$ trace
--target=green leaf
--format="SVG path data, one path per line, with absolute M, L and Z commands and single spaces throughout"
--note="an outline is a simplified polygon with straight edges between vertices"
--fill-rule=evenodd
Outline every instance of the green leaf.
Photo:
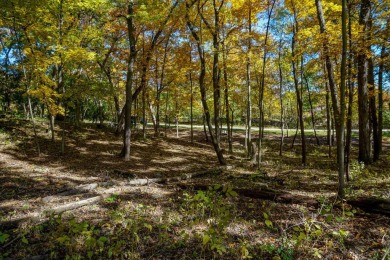
M 339 232 L 341 237 L 345 238 L 346 237 L 349 235 L 349 231 L 343 230 L 341 229 Z
M 306 239 L 306 237 L 305 233 L 301 232 L 299 235 L 298 240 L 301 240 L 299 241 L 304 240 Z
M 231 197 L 235 197 L 238 196 L 238 193 L 232 190 L 232 191 L 229 192 L 229 194 Z
M 25 244 L 28 244 L 29 243 L 27 239 L 23 236 L 22 238 L 22 242 Z
M 108 241 L 108 238 L 104 236 L 102 236 L 99 238 L 99 242 L 100 241 L 104 243 Z
M 203 245 L 205 245 L 210 241 L 210 237 L 208 235 L 204 235 L 203 238 Z
M 274 226 L 273 225 L 272 221 L 271 221 L 268 219 L 266 219 L 265 222 L 266 226 L 270 228 Z
M 265 219 L 269 219 L 269 218 L 268 214 L 264 212 L 263 215 Z
M 151 233 L 152 230 L 152 225 L 148 224 L 149 223 L 144 223 L 144 227 L 148 228 Z
M 316 230 L 315 233 L 316 236 L 318 237 L 322 235 L 322 230 Z
M 0 231 L 0 243 L 3 243 L 8 239 L 9 235 L 10 234 L 1 233 Z

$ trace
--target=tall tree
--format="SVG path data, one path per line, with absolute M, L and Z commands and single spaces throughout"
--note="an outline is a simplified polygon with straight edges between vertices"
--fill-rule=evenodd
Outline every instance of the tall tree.
M 346 27 L 347 23 L 347 11 L 346 0 L 342 0 L 342 56 L 340 72 L 341 78 L 339 91 L 341 96 L 338 98 L 338 92 L 334 76 L 333 64 L 330 57 L 328 42 L 326 38 L 327 29 L 323 12 L 321 0 L 316 0 L 317 15 L 320 27 L 321 34 L 323 35 L 323 50 L 325 58 L 330 90 L 331 92 L 332 103 L 336 127 L 337 154 L 338 170 L 338 180 L 339 184 L 338 189 L 338 194 L 339 198 L 343 199 L 345 195 L 344 188 L 344 134 L 345 98 L 346 65 L 347 45 L 347 31 Z
M 359 161 L 366 163 L 370 163 L 371 159 L 370 158 L 371 146 L 370 141 L 369 118 L 368 84 L 367 80 L 368 74 L 368 49 L 369 44 L 367 40 L 369 28 L 369 22 L 371 11 L 371 0 L 362 0 L 361 2 L 359 18 L 359 23 L 361 30 L 361 35 L 359 40 L 359 44 L 360 48 L 357 55 L 358 70 L 358 74 L 357 78 L 358 82 L 358 96 L 359 130 Z
M 186 16 L 187 26 L 189 29 L 193 38 L 194 38 L 197 48 L 199 57 L 200 67 L 199 84 L 201 95 L 202 104 L 204 109 L 205 120 L 208 127 L 209 131 L 210 138 L 217 156 L 218 160 L 221 165 L 227 165 L 223 155 L 217 136 L 218 131 L 213 131 L 213 127 L 211 121 L 211 117 L 209 107 L 207 103 L 207 97 L 205 82 L 206 70 L 206 66 L 205 53 L 201 36 L 202 30 L 201 26 L 198 33 L 189 17 L 190 7 L 195 4 L 196 0 L 186 3 Z M 214 50 L 213 72 L 213 87 L 219 88 L 217 76 L 219 76 L 214 74 L 218 72 L 218 67 L 214 67 L 215 65 L 218 66 L 218 53 Z M 214 119 L 215 127 L 219 129 L 219 121 Z M 214 99 L 220 97 L 214 93 Z M 219 102 L 214 102 L 214 107 L 218 103 L 217 106 L 219 106 Z M 198 4 L 198 12 L 201 11 Z M 213 41 L 218 40 L 213 37 Z M 214 10 L 214 12 L 219 12 L 218 10 Z M 208 29 L 211 30 L 210 24 Z M 220 43 L 214 43 L 217 45 Z M 215 117 L 215 111 L 214 114 Z
M 127 14 L 126 18 L 127 24 L 127 29 L 129 45 L 129 54 L 127 64 L 126 94 L 125 113 L 124 112 L 125 118 L 125 122 L 123 140 L 123 148 L 121 154 L 125 160 L 130 160 L 131 136 L 131 115 L 132 97 L 133 75 L 133 68 L 136 58 L 137 53 L 136 50 L 136 39 L 135 32 L 136 34 L 134 23 L 134 5 L 133 1 L 129 1 L 127 8 Z

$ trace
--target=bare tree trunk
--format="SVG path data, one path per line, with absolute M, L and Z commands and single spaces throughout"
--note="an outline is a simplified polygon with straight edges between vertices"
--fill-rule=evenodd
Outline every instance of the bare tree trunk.
M 213 73 L 214 97 L 214 104 L 215 108 L 214 113 L 215 116 L 214 121 L 217 131 L 214 132 L 212 127 L 211 120 L 210 111 L 207 102 L 205 82 L 206 64 L 202 41 L 190 20 L 188 12 L 190 7 L 187 2 L 186 8 L 187 7 L 186 17 L 187 25 L 190 30 L 192 35 L 196 42 L 199 56 L 200 66 L 199 84 L 200 88 L 202 104 L 203 105 L 206 122 L 208 126 L 210 137 L 212 143 L 217 156 L 218 160 L 221 165 L 226 165 L 226 162 L 223 156 L 223 154 L 218 141 L 219 131 L 219 93 L 215 93 L 219 91 L 219 75 L 217 75 L 218 69 L 218 54 L 217 49 L 214 50 Z M 215 47 L 219 47 L 217 35 L 214 35 L 213 39 Z M 200 26 L 199 34 L 202 35 L 202 29 Z M 219 26 L 219 22 L 215 22 Z
M 165 111 L 165 136 L 167 136 L 167 129 L 169 121 L 168 112 L 168 107 L 169 95 L 169 91 L 167 88 L 166 95 Z
M 349 51 L 348 60 L 348 78 L 347 82 L 348 86 L 348 106 L 346 126 L 345 154 L 345 173 L 347 182 L 351 181 L 350 180 L 350 155 L 351 151 L 352 133 L 352 126 L 353 104 L 353 94 L 354 84 L 352 70 L 353 59 L 352 44 L 352 32 L 351 9 L 351 3 L 349 3 L 348 10 L 348 21 L 349 19 L 348 28 Z
M 384 60 L 386 55 L 385 52 L 385 45 L 383 44 L 381 48 L 381 58 L 379 62 L 378 81 L 378 134 L 379 152 L 382 152 L 382 148 L 383 130 L 383 82 L 384 64 Z
M 346 28 L 347 20 L 347 11 L 346 0 L 342 0 L 342 56 L 340 74 L 341 74 L 340 93 L 340 98 L 338 101 L 337 90 L 333 70 L 333 66 L 329 52 L 328 42 L 325 40 L 323 43 L 323 50 L 325 55 L 326 65 L 328 75 L 329 85 L 331 93 L 333 109 L 335 117 L 336 128 L 337 148 L 338 174 L 338 180 L 339 184 L 338 189 L 338 195 L 342 200 L 345 196 L 344 189 L 344 128 L 345 106 L 345 90 L 346 68 L 347 40 L 347 32 Z M 326 36 L 326 25 L 323 13 L 321 0 L 316 0 L 317 15 L 320 27 L 321 34 Z
M 49 122 L 51 134 L 51 139 L 53 143 L 55 140 L 55 132 L 54 128 L 55 120 L 55 116 L 50 113 L 49 114 Z M 47 110 L 50 111 L 50 109 Z
M 280 39 L 280 42 L 278 54 L 278 59 L 279 79 L 279 92 L 280 106 L 281 112 L 280 116 L 281 128 L 281 134 L 279 150 L 279 156 L 282 156 L 283 151 L 284 135 L 284 113 L 283 94 L 283 76 L 281 64 L 281 59 L 282 39 Z
M 231 127 L 229 105 L 229 90 L 227 72 L 227 66 L 226 64 L 227 56 L 225 44 L 226 43 L 222 42 L 223 56 L 223 66 L 224 80 L 225 90 L 224 88 L 225 107 L 226 117 L 227 131 L 228 149 L 229 153 L 233 153 L 232 142 L 232 135 L 231 131 L 232 131 Z
M 359 161 L 363 162 L 367 164 L 370 163 L 370 142 L 369 119 L 369 110 L 367 78 L 368 71 L 368 67 L 367 56 L 366 51 L 359 51 L 357 56 L 358 70 L 358 96 L 359 128 Z M 366 49 L 368 44 L 367 39 L 368 23 L 371 11 L 371 4 L 370 0 L 361 0 L 361 7 L 359 17 L 359 25 L 363 27 L 363 33 L 362 33 L 359 45 Z
M 292 65 L 293 69 L 294 83 L 297 100 L 298 110 L 299 123 L 300 127 L 301 139 L 301 148 L 302 164 L 306 166 L 306 150 L 305 135 L 304 130 L 303 109 L 303 103 L 301 98 L 301 94 L 299 88 L 298 79 L 297 74 L 296 63 L 293 59 Z M 296 58 L 295 53 L 296 35 L 298 31 L 298 29 L 296 23 L 294 22 L 293 28 L 292 47 L 292 56 Z
M 208 142 L 209 141 L 207 132 L 206 127 L 206 117 L 204 114 L 202 118 L 203 118 L 203 128 L 205 136 L 205 141 Z
M 330 100 L 330 92 L 328 82 L 325 83 L 326 87 L 326 105 L 327 129 L 327 135 L 328 153 L 328 154 L 329 159 L 332 155 L 332 148 L 333 144 L 332 133 L 332 120 Z
M 375 87 L 374 76 L 374 68 L 373 59 L 371 56 L 368 60 L 368 77 L 369 95 L 370 117 L 370 122 L 372 126 L 373 142 L 373 161 L 377 161 L 379 158 L 380 153 L 378 130 L 378 120 L 377 116 Z
M 28 102 L 29 110 L 31 122 L 33 126 L 34 136 L 34 140 L 37 148 L 38 156 L 39 158 L 41 154 L 40 147 L 39 143 L 38 138 L 34 116 L 32 111 L 31 100 L 29 95 L 27 96 Z
M 142 130 L 143 138 L 146 138 L 146 90 L 147 89 L 143 88 L 142 93 Z
M 128 2 L 127 18 L 126 16 L 127 24 L 128 35 L 129 45 L 129 51 L 130 51 L 128 59 L 127 68 L 126 93 L 126 100 L 124 118 L 125 116 L 124 123 L 125 121 L 123 140 L 123 149 L 121 154 L 125 161 L 130 160 L 131 133 L 131 121 L 132 99 L 133 72 L 133 66 L 135 62 L 136 58 L 136 53 L 137 55 L 136 48 L 135 29 L 133 21 L 134 7 L 134 2 Z
M 252 41 L 251 36 L 252 21 L 251 16 L 252 11 L 251 6 L 251 2 L 249 1 L 248 26 L 248 33 L 249 35 L 247 39 L 248 43 L 248 50 L 246 59 L 246 79 L 247 95 L 246 128 L 246 139 L 245 141 L 247 154 L 248 158 L 249 156 L 254 153 L 251 151 L 252 147 L 251 143 L 252 141 L 251 135 L 252 119 L 252 112 L 251 91 L 251 39 Z
M 316 132 L 315 123 L 314 112 L 312 103 L 311 94 L 309 86 L 308 81 L 305 75 L 303 75 L 306 82 L 306 84 L 308 95 L 309 102 L 311 115 L 312 126 L 314 133 L 317 145 L 320 145 L 320 142 Z
M 191 95 L 190 99 L 191 97 L 190 104 L 190 112 L 191 134 L 191 143 L 193 143 L 194 139 L 193 122 L 193 84 L 192 75 L 191 71 L 189 75 L 190 81 L 190 89 Z
M 261 86 L 259 90 L 259 113 L 260 111 L 259 120 L 259 139 L 257 157 L 257 168 L 260 169 L 261 157 L 262 156 L 261 151 L 262 140 L 264 132 L 264 126 L 263 121 L 264 123 L 263 101 L 265 85 L 265 76 L 266 60 L 268 52 L 268 45 L 267 47 L 268 42 L 269 30 L 271 18 L 274 6 L 276 2 L 276 0 L 272 0 L 272 2 L 268 3 L 272 5 L 267 7 L 267 20 L 266 33 L 264 41 L 263 62 L 261 80 Z

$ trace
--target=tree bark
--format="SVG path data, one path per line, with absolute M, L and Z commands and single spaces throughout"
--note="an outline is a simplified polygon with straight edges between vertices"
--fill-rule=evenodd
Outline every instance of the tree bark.
M 368 90 L 367 81 L 368 72 L 367 45 L 368 45 L 367 40 L 368 23 L 371 11 L 371 0 L 361 0 L 361 7 L 359 17 L 359 24 L 363 29 L 361 36 L 359 45 L 361 46 L 362 50 L 358 52 L 357 58 L 358 68 L 358 102 L 359 124 L 359 161 L 369 164 L 371 162 L 370 157 L 370 142 L 369 119 Z
M 303 108 L 303 104 L 300 91 L 299 88 L 297 72 L 296 65 L 296 61 L 293 60 L 292 63 L 294 81 L 294 85 L 297 99 L 298 115 L 301 137 L 301 148 L 302 164 L 306 166 L 306 146 L 304 129 Z M 295 51 L 296 37 L 298 30 L 296 22 L 294 22 L 293 27 L 292 47 L 292 57 L 296 59 Z M 293 15 L 296 16 L 296 14 Z
M 349 42 L 348 69 L 348 78 L 347 82 L 348 86 L 348 106 L 346 126 L 345 154 L 345 173 L 347 182 L 351 181 L 350 180 L 350 155 L 351 151 L 352 133 L 352 126 L 353 104 L 353 97 L 354 83 L 352 69 L 353 61 L 352 38 L 352 30 L 351 11 L 352 7 L 350 2 L 349 4 L 348 9 L 348 38 Z
M 280 39 L 280 42 L 278 54 L 278 59 L 279 79 L 279 95 L 281 114 L 280 113 L 281 131 L 281 135 L 279 149 L 279 156 L 282 156 L 283 151 L 284 135 L 284 113 L 283 94 L 283 76 L 281 62 L 281 55 L 282 43 L 282 39 Z
M 222 165 L 227 165 L 225 160 L 216 135 L 215 135 L 219 130 L 218 119 L 214 121 L 218 130 L 217 132 L 214 132 L 212 127 L 211 120 L 210 111 L 207 102 L 205 82 L 206 68 L 206 62 L 203 48 L 201 39 L 198 34 L 198 32 L 194 29 L 193 25 L 190 20 L 188 12 L 191 5 L 186 3 L 187 10 L 186 14 L 186 18 L 187 26 L 196 42 L 199 56 L 200 67 L 199 84 L 201 95 L 202 104 L 204 109 L 205 118 L 209 131 L 210 138 L 218 159 L 219 163 Z M 218 78 L 214 78 L 219 75 L 214 75 L 216 67 L 215 69 L 213 66 L 213 80 L 215 88 L 219 88 Z M 214 52 L 214 60 L 214 64 L 219 60 L 215 56 L 216 54 L 218 57 L 218 53 Z M 220 96 L 214 92 L 214 99 Z M 214 107 L 215 105 L 219 106 L 219 102 L 214 101 Z M 199 34 L 201 35 L 202 31 L 200 27 Z
M 273 0 L 270 4 L 272 5 L 267 7 L 267 19 L 266 32 L 264 41 L 263 60 L 262 68 L 261 83 L 259 87 L 259 133 L 257 157 L 257 168 L 260 169 L 261 159 L 262 153 L 261 148 L 262 150 L 262 140 L 264 132 L 264 120 L 263 101 L 265 85 L 265 74 L 266 62 L 268 51 L 268 40 L 270 24 L 272 14 L 276 1 L 277 0 Z
M 379 152 L 382 152 L 382 148 L 383 130 L 383 82 L 384 64 L 384 60 L 386 55 L 385 52 L 385 45 L 382 45 L 381 50 L 381 57 L 379 62 L 378 81 L 378 136 Z
M 127 69 L 126 92 L 125 117 L 125 123 L 123 139 L 123 143 L 122 156 L 126 161 L 130 160 L 131 133 L 131 121 L 132 99 L 133 72 L 133 66 L 135 62 L 137 53 L 136 48 L 135 29 L 133 21 L 134 9 L 134 3 L 129 1 L 128 6 L 128 10 L 126 19 L 127 21 L 127 26 L 129 46 L 129 50 L 130 52 L 128 58 Z
M 311 96 L 311 94 L 307 77 L 304 74 L 303 76 L 304 78 L 306 83 L 306 87 L 308 94 L 308 98 L 310 107 L 310 111 L 311 115 L 312 126 L 314 133 L 317 145 L 320 145 L 320 143 L 319 139 L 317 135 L 315 124 L 314 111 Z
M 245 141 L 247 154 L 248 158 L 249 156 L 254 153 L 250 150 L 253 148 L 251 144 L 252 140 L 251 136 L 252 118 L 252 112 L 251 91 L 251 44 L 252 20 L 251 18 L 252 14 L 251 3 L 249 0 L 248 26 L 248 33 L 249 35 L 247 39 L 248 43 L 248 50 L 246 60 L 246 81 L 247 95 L 246 128 L 246 139 Z M 260 123 L 259 126 L 260 128 Z
M 224 89 L 225 107 L 226 119 L 227 129 L 228 149 L 229 153 L 233 153 L 232 142 L 232 131 L 231 127 L 230 114 L 229 93 L 229 89 L 227 71 L 227 67 L 226 63 L 227 57 L 227 52 L 225 44 L 225 42 L 222 43 L 223 55 L 223 65 L 224 83 L 225 87 Z
M 373 161 L 377 161 L 379 159 L 380 153 L 378 130 L 378 121 L 376 105 L 375 83 L 374 76 L 374 68 L 373 59 L 371 56 L 368 60 L 368 82 L 369 94 L 370 118 L 370 122 L 372 126 L 373 146 Z
M 345 89 L 346 69 L 347 35 L 346 27 L 347 13 L 346 0 L 342 0 L 342 56 L 340 72 L 341 76 L 340 89 L 340 98 L 338 101 L 337 90 L 333 70 L 333 64 L 329 52 L 328 40 L 324 39 L 323 45 L 323 49 L 325 57 L 329 83 L 331 94 L 336 127 L 337 151 L 338 173 L 338 180 L 339 184 L 338 189 L 338 195 L 342 200 L 345 196 L 344 189 L 344 128 L 345 106 Z M 326 36 L 326 25 L 322 8 L 321 0 L 316 0 L 317 15 L 320 27 L 321 34 Z

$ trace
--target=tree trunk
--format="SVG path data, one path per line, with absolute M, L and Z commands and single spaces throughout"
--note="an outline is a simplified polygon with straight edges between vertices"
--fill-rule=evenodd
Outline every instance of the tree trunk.
M 303 109 L 303 103 L 301 98 L 301 94 L 299 88 L 297 72 L 296 65 L 296 61 L 293 60 L 292 63 L 294 82 L 295 90 L 297 99 L 298 113 L 299 123 L 301 135 L 301 148 L 302 164 L 306 166 L 306 149 L 305 136 L 304 130 Z M 296 23 L 295 22 L 293 26 L 292 49 L 292 57 L 296 59 L 295 52 L 296 37 L 298 30 Z
M 201 40 L 197 32 L 194 28 L 191 22 L 189 17 L 188 10 L 190 6 L 187 4 L 187 8 L 186 17 L 187 25 L 190 30 L 192 35 L 196 42 L 199 56 L 200 66 L 199 84 L 201 95 L 202 104 L 204 109 L 205 119 L 208 126 L 211 141 L 217 156 L 218 160 L 221 165 L 226 165 L 226 162 L 223 156 L 223 154 L 218 141 L 219 131 L 219 84 L 218 65 L 218 54 L 217 49 L 214 50 L 213 71 L 214 104 L 215 108 L 214 113 L 215 117 L 214 120 L 215 126 L 217 131 L 214 132 L 212 127 L 211 120 L 210 111 L 207 102 L 205 81 L 206 69 L 206 62 Z M 218 39 L 215 35 L 213 38 L 213 43 L 214 47 L 219 47 Z M 200 27 L 199 33 L 201 36 L 202 32 Z M 216 21 L 218 16 L 216 11 Z
M 370 116 L 370 122 L 372 126 L 373 146 L 373 161 L 377 161 L 379 158 L 380 153 L 378 130 L 378 121 L 376 105 L 375 83 L 374 80 L 374 68 L 373 59 L 371 56 L 368 60 L 368 78 L 369 98 L 369 102 L 370 110 L 369 108 Z
M 342 0 L 342 56 L 340 74 L 341 74 L 340 91 L 340 100 L 338 100 L 337 91 L 333 70 L 333 64 L 329 55 L 329 48 L 327 39 L 323 43 L 323 49 L 325 56 L 326 64 L 328 75 L 329 85 L 331 93 L 333 109 L 335 118 L 336 129 L 337 149 L 338 175 L 339 186 L 338 187 L 338 195 L 342 200 L 345 196 L 344 189 L 344 128 L 345 106 L 345 90 L 346 68 L 347 37 L 346 25 L 347 13 L 346 0 Z M 326 37 L 326 25 L 323 13 L 321 0 L 316 0 L 317 15 L 320 27 L 321 34 Z
M 136 44 L 135 33 L 136 33 L 133 21 L 134 7 L 134 3 L 129 1 L 128 6 L 128 14 L 126 18 L 127 22 L 128 37 L 129 45 L 129 51 L 130 51 L 127 64 L 127 69 L 126 92 L 126 97 L 125 112 L 124 114 L 125 118 L 125 122 L 123 140 L 123 149 L 121 154 L 126 161 L 131 159 L 130 158 L 131 134 L 131 121 L 132 99 L 133 72 L 133 66 L 135 62 L 136 58 Z
M 279 156 L 282 156 L 283 151 L 284 135 L 284 113 L 283 94 L 283 76 L 281 64 L 281 53 L 282 45 L 281 41 L 283 40 L 280 40 L 280 44 L 278 54 L 278 59 L 279 79 L 279 96 L 281 112 L 280 116 L 281 128 L 281 135 L 279 149 Z
M 306 84 L 308 95 L 311 116 L 312 126 L 314 133 L 316 141 L 316 143 L 319 147 L 320 143 L 319 138 L 318 138 L 315 126 L 315 122 L 313 106 L 312 103 L 311 94 L 309 86 L 308 81 L 305 75 L 303 75 L 304 78 L 306 82 Z
M 326 105 L 327 129 L 327 136 L 328 152 L 328 156 L 330 159 L 333 144 L 332 133 L 332 124 L 331 113 L 330 96 L 330 92 L 328 82 L 325 82 L 326 88 Z
M 191 94 L 190 101 L 190 115 L 191 131 L 191 143 L 195 142 L 194 141 L 194 137 L 193 124 L 193 85 L 192 74 L 191 71 L 189 75 L 190 81 L 190 96 Z
M 268 45 L 267 47 L 268 41 L 269 31 L 271 18 L 273 10 L 276 0 L 272 0 L 271 6 L 268 6 L 267 13 L 267 18 L 266 33 L 264 41 L 263 60 L 262 69 L 261 82 L 259 92 L 259 139 L 257 157 L 257 168 L 260 169 L 261 158 L 262 140 L 264 132 L 264 126 L 263 121 L 264 123 L 263 101 L 265 85 L 265 76 L 266 60 L 268 52 Z
M 383 44 L 381 48 L 381 57 L 379 62 L 378 81 L 378 141 L 379 146 L 378 148 L 380 153 L 382 150 L 383 128 L 383 79 L 384 67 L 385 49 L 385 45 Z
M 351 181 L 350 180 L 350 155 L 351 151 L 352 133 L 352 126 L 353 104 L 353 97 L 354 83 L 352 69 L 353 60 L 352 41 L 352 31 L 351 10 L 352 6 L 349 3 L 348 12 L 348 21 L 349 19 L 348 28 L 349 51 L 348 60 L 348 78 L 347 82 L 348 86 L 348 106 L 346 126 L 345 154 L 345 173 L 347 182 Z
M 227 57 L 226 49 L 224 41 L 222 44 L 223 48 L 223 63 L 224 83 L 225 87 L 224 89 L 225 107 L 226 117 L 227 131 L 228 149 L 229 153 L 233 153 L 232 142 L 232 135 L 231 131 L 232 131 L 231 127 L 229 105 L 229 90 L 227 72 L 227 67 L 226 63 Z
M 358 52 L 357 58 L 358 68 L 358 101 L 359 123 L 359 161 L 363 162 L 367 164 L 370 163 L 370 144 L 369 121 L 368 91 L 367 80 L 368 66 L 366 50 L 368 45 L 367 40 L 368 21 L 370 16 L 371 8 L 371 4 L 370 0 L 362 0 L 359 18 L 359 24 L 363 29 L 361 36 L 359 45 L 365 49 Z
M 252 26 L 251 19 L 251 2 L 249 2 L 248 27 L 248 50 L 246 59 L 246 79 L 247 95 L 246 128 L 246 139 L 245 141 L 247 154 L 248 158 L 249 156 L 254 153 L 250 150 L 253 148 L 251 144 L 252 140 L 251 136 L 252 118 L 252 112 L 251 91 L 251 39 L 251 30 Z

